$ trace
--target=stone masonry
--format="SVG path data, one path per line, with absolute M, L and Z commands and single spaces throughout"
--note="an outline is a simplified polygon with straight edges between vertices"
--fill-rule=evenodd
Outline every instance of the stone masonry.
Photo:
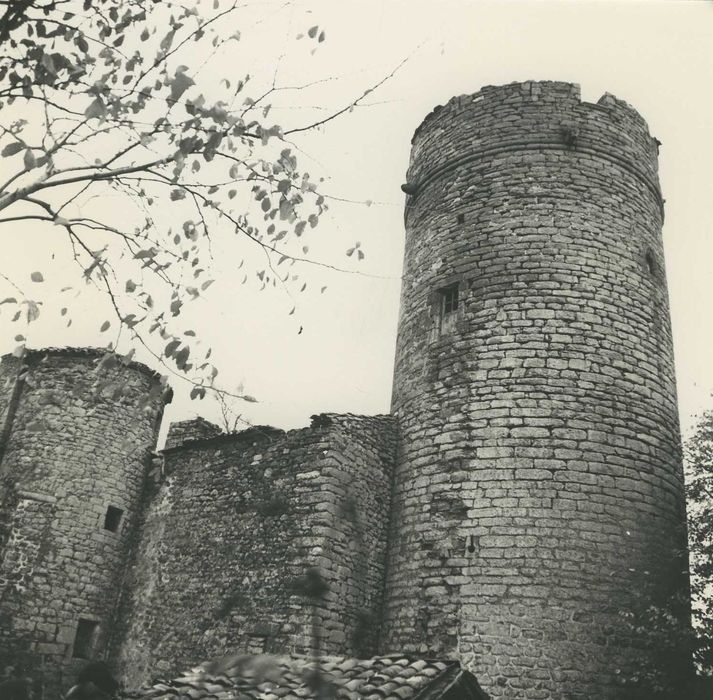
M 170 675 L 212 656 L 230 653 L 320 653 L 362 657 L 389 653 L 460 659 L 493 698 L 505 700 L 673 700 L 681 694 L 655 694 L 650 679 L 666 688 L 687 664 L 685 653 L 638 622 L 649 605 L 666 609 L 688 591 L 684 495 L 670 325 L 661 236 L 663 205 L 657 177 L 657 142 L 634 109 L 608 93 L 595 104 L 581 102 L 577 85 L 529 81 L 485 89 L 436 108 L 416 131 L 407 179 L 405 260 L 391 416 L 316 415 L 309 427 L 286 432 L 263 426 L 227 435 L 202 418 L 173 425 L 163 452 L 152 452 L 167 393 L 164 382 L 147 367 L 93 350 L 50 350 L 3 358 L 0 371 L 0 677 L 28 673 L 35 678 L 39 699 L 54 697 L 89 659 L 106 659 L 128 687 Z M 673 608 L 684 626 L 688 607 Z
M 392 465 L 395 448 L 395 425 L 391 416 L 364 417 L 332 414 L 314 417 L 312 427 L 286 432 L 262 426 L 235 434 L 175 444 L 175 436 L 168 435 L 174 446 L 163 452 L 165 477 L 150 495 L 126 589 L 127 594 L 114 642 L 119 671 L 130 687 L 136 687 L 156 672 L 168 677 L 202 658 L 209 658 L 237 648 L 256 653 L 286 651 L 309 654 L 312 650 L 313 623 L 317 624 L 323 653 L 369 656 L 375 648 L 384 573 Z M 318 567 L 330 588 L 312 609 L 296 585 L 310 567 Z
M 428 116 L 415 135 L 406 186 L 406 248 L 392 408 L 400 427 L 382 644 L 385 648 L 457 654 L 495 698 L 629 698 L 620 679 L 667 667 L 662 648 L 626 632 L 620 613 L 640 609 L 639 595 L 660 604 L 687 588 L 684 495 L 670 327 L 661 238 L 663 211 L 657 176 L 657 146 L 642 118 L 625 103 L 608 94 L 594 104 L 580 102 L 578 85 L 533 82 L 485 88 L 475 95 L 457 97 Z
M 103 353 L 66 350 L 31 353 L 21 360 L 5 357 L 0 365 L 0 384 L 6 400 L 0 411 L 3 421 L 0 503 L 4 503 L 5 534 L 0 541 L 0 664 L 3 674 L 31 672 L 35 676 L 39 692 L 48 697 L 58 687 L 66 687 L 82 664 L 105 647 L 115 621 L 114 615 L 145 480 L 163 408 L 162 386 L 157 375 L 138 363 L 122 364 L 111 357 L 97 365 Z M 81 641 L 85 649 L 75 648 L 79 626 Z M 114 508 L 114 521 L 106 523 L 109 508 Z

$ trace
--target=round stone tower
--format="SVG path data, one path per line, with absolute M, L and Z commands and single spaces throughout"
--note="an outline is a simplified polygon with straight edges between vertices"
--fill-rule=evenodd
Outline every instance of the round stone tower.
M 670 325 L 661 236 L 663 209 L 657 174 L 657 144 L 637 111 L 607 93 L 596 104 L 581 102 L 577 85 L 553 82 L 528 82 L 484 89 L 436 108 L 416 131 L 406 185 L 406 248 L 392 408 L 401 426 L 382 649 L 460 655 L 493 697 L 546 699 L 655 697 L 644 688 L 654 676 L 666 685 L 674 656 L 662 636 L 646 630 L 646 605 L 669 606 L 674 593 L 686 593 L 685 507 Z
M 66 349 L 29 352 L 21 359 L 5 356 L 0 364 L 0 655 L 0 670 L 32 676 L 37 684 L 37 697 L 56 697 L 72 685 L 77 670 L 92 659 L 102 659 L 111 629 L 127 556 L 166 394 L 159 377 L 146 367 L 96 350 Z

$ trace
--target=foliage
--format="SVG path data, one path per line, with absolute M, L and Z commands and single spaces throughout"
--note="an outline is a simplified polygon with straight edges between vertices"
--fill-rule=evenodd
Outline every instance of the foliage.
M 681 689 L 670 687 L 670 679 L 679 679 L 686 688 L 685 698 L 709 698 L 713 687 L 713 608 L 710 603 L 713 592 L 713 411 L 708 411 L 701 416 L 692 436 L 684 443 L 688 524 L 688 541 L 690 553 L 690 597 L 681 598 L 681 594 L 671 596 L 670 600 L 659 600 L 652 604 L 654 597 L 645 590 L 640 592 L 641 605 L 639 609 L 622 613 L 622 621 L 628 630 L 663 652 L 660 660 L 650 668 L 640 668 L 636 678 L 626 678 L 626 685 L 644 687 L 646 698 L 656 691 L 663 698 L 682 698 Z M 698 676 L 693 677 L 681 657 L 681 649 L 691 649 Z M 690 602 L 693 613 L 693 628 L 689 624 L 688 607 Z M 682 665 L 677 668 L 671 665 L 681 658 Z
M 255 87 L 250 75 L 222 77 L 210 67 L 217 59 L 232 67 L 233 52 L 242 39 L 238 26 L 247 5 L 221 0 L 178 3 L 150 0 L 43 0 L 6 3 L 0 22 L 0 108 L 8 118 L 0 129 L 2 172 L 11 173 L 0 186 L 0 226 L 10 229 L 20 222 L 37 221 L 60 230 L 84 281 L 104 291 L 114 313 L 98 329 L 115 348 L 123 331 L 177 374 L 192 377 L 191 398 L 202 398 L 215 383 L 218 371 L 210 362 L 210 348 L 202 350 L 194 330 L 177 326 L 183 307 L 204 295 L 212 283 L 212 243 L 217 237 L 234 236 L 261 252 L 264 263 L 254 270 L 259 286 L 306 286 L 292 266 L 307 259 L 308 246 L 295 243 L 317 224 L 328 206 L 316 183 L 301 167 L 288 137 L 320 126 L 358 104 L 370 89 L 343 108 L 315 121 L 286 128 L 270 121 L 271 101 L 279 91 L 298 90 L 307 86 L 278 87 L 275 76 L 266 89 Z M 16 323 L 32 324 L 39 316 L 42 304 L 23 288 L 45 282 L 45 274 L 38 269 L 28 280 L 3 279 L 13 290 L 0 307 Z M 324 31 L 315 25 L 295 37 L 315 49 L 326 39 Z M 58 310 L 68 325 L 73 321 L 70 302 Z M 18 356 L 27 336 L 17 331 Z M 116 208 L 106 206 L 111 197 L 120 199 Z M 363 257 L 358 244 L 349 251 Z
M 691 587 L 694 616 L 694 629 L 697 637 L 696 654 L 696 661 L 699 668 L 709 675 L 713 675 L 713 609 L 711 605 L 711 595 L 713 591 L 713 411 L 707 411 L 701 417 L 693 434 L 685 444 L 689 530 L 689 543 L 691 555 Z

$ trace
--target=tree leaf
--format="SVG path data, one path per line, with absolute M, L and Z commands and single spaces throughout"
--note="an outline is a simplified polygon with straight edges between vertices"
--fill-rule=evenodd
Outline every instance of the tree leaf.
M 25 147 L 23 143 L 18 141 L 7 144 L 0 153 L 4 157 L 11 156 L 21 151 Z
M 25 152 L 23 158 L 24 165 L 27 170 L 29 170 L 35 167 L 36 161 L 32 150 L 28 148 Z
M 100 328 L 100 332 L 104 332 L 108 330 L 109 329 L 111 324 L 110 323 L 109 321 L 104 321 Z
M 101 97 L 97 96 L 90 104 L 85 111 L 84 114 L 87 119 L 97 118 L 102 120 L 106 115 L 106 106 Z
M 37 271 L 35 271 L 31 273 L 31 279 L 33 282 L 40 283 L 44 281 L 44 278 L 41 272 Z
M 189 76 L 185 74 L 187 67 L 185 66 L 180 66 L 177 71 L 173 79 L 169 83 L 171 94 L 171 99 L 177 102 L 186 90 L 195 84 L 195 81 Z
M 193 400 L 197 399 L 201 400 L 206 396 L 206 391 L 204 387 L 194 386 L 191 390 L 190 395 L 190 399 Z
M 166 346 L 164 350 L 164 355 L 167 357 L 171 357 L 180 345 L 181 340 L 173 339 Z

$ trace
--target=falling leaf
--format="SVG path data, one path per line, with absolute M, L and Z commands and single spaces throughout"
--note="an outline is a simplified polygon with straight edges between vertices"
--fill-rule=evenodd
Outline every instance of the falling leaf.
M 28 323 L 35 321 L 39 317 L 40 313 L 39 307 L 37 303 L 33 301 L 27 301 L 27 319 Z
M 108 330 L 110 328 L 110 324 L 111 325 L 109 321 L 105 321 L 101 326 L 100 328 L 100 332 L 104 332 Z
M 44 277 L 43 276 L 39 271 L 36 271 L 31 273 L 31 279 L 33 282 L 40 283 L 44 281 Z

